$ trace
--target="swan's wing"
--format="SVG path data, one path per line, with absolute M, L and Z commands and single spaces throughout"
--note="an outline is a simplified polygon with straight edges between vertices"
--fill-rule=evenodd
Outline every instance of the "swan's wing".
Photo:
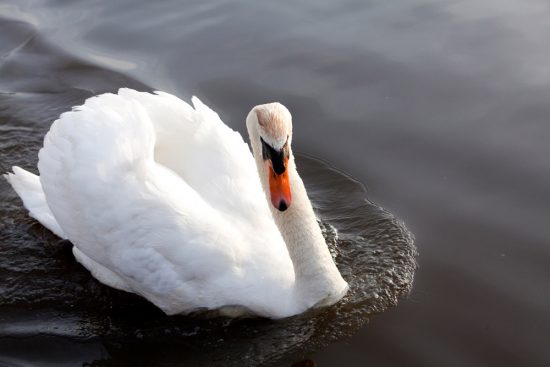
M 241 218 L 248 222 L 253 221 L 260 217 L 271 217 L 258 175 L 254 159 L 248 146 L 244 141 L 241 135 L 224 124 L 216 113 L 205 105 L 196 97 L 192 98 L 194 108 L 171 94 L 160 92 L 154 94 L 144 93 L 128 89 L 120 89 L 119 95 L 134 100 L 142 106 L 153 124 L 156 136 L 154 155 L 156 161 L 174 171 L 206 201 L 235 218 Z
M 154 146 L 154 160 L 173 171 L 185 181 L 204 201 L 231 218 L 233 226 L 239 227 L 242 232 L 250 233 L 250 227 L 257 229 L 253 234 L 258 233 L 280 239 L 279 231 L 274 224 L 265 194 L 262 189 L 255 162 L 249 148 L 240 134 L 223 123 L 218 114 L 205 105 L 196 97 L 192 98 L 193 106 L 170 94 L 162 92 L 151 94 L 124 88 L 119 90 L 119 96 L 134 102 L 142 108 L 154 128 L 155 139 Z M 281 251 L 286 253 L 286 246 Z
M 254 163 L 246 145 L 238 134 L 210 119 L 201 121 L 212 111 L 199 112 L 176 98 L 165 94 L 145 95 L 121 91 L 119 95 L 106 94 L 87 100 L 84 105 L 64 114 L 52 125 L 39 154 L 40 179 L 49 206 L 61 228 L 78 249 L 90 260 L 87 264 L 100 264 L 122 280 L 127 288 L 146 297 L 168 313 L 174 313 L 198 307 L 216 308 L 224 305 L 261 303 L 260 308 L 277 304 L 277 298 L 293 279 L 292 266 L 281 238 L 272 221 L 260 187 L 255 187 L 253 172 Z M 239 193 L 242 177 L 249 177 L 244 185 L 251 190 L 252 200 L 249 208 L 257 217 L 247 222 L 246 202 L 224 197 Z M 230 161 L 214 162 L 221 154 L 224 159 L 247 158 L 250 166 L 238 165 L 230 168 Z M 139 101 L 151 97 L 159 99 L 154 103 Z M 184 163 L 180 166 L 170 166 L 171 159 Z M 163 112 L 166 119 L 156 124 L 158 116 Z M 208 150 L 215 141 L 221 143 L 212 151 Z M 178 161 L 170 154 L 182 154 Z M 262 199 L 264 207 L 253 201 Z M 229 209 L 234 215 L 227 215 Z

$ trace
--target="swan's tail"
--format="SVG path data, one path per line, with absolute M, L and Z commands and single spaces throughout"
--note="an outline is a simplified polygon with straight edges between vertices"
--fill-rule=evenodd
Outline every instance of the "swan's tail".
M 66 235 L 57 222 L 47 203 L 40 181 L 39 176 L 33 174 L 19 167 L 13 166 L 13 172 L 6 173 L 4 176 L 22 200 L 25 207 L 29 212 L 29 215 L 37 220 L 48 229 L 61 238 L 66 239 Z

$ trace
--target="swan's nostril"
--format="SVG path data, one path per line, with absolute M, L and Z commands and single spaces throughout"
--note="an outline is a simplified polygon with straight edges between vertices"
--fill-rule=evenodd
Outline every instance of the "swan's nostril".
M 283 200 L 281 200 L 279 204 L 278 210 L 283 211 L 285 211 L 288 207 L 287 203 Z

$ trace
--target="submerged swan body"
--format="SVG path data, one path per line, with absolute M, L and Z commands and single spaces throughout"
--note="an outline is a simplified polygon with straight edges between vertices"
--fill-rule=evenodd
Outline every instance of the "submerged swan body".
M 246 119 L 253 155 L 239 133 L 226 126 L 215 113 L 194 97 L 193 107 L 174 96 L 159 92 L 152 94 L 122 88 L 117 94 L 105 94 L 88 99 L 85 104 L 61 115 L 48 132 L 39 155 L 39 177 L 18 167 L 6 176 L 32 216 L 57 235 L 72 241 L 74 255 L 99 281 L 112 287 L 141 295 L 169 314 L 183 314 L 203 309 L 216 310 L 232 316 L 251 314 L 274 318 L 280 318 L 298 314 L 310 308 L 333 304 L 343 297 L 348 287 L 335 266 L 318 225 L 302 181 L 297 173 L 291 148 L 292 132 L 291 115 L 284 106 L 274 103 L 254 107 Z

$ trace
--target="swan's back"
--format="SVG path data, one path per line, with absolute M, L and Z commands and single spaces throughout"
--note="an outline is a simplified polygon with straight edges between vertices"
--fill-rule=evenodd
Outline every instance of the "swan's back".
M 122 89 L 118 95 L 106 94 L 88 99 L 84 105 L 64 114 L 51 127 L 39 156 L 40 181 L 49 207 L 62 230 L 75 246 L 75 256 L 101 281 L 111 286 L 141 294 L 170 314 L 191 311 L 199 307 L 214 309 L 224 306 L 243 305 L 253 312 L 273 317 L 292 313 L 291 291 L 294 280 L 293 267 L 283 240 L 273 221 L 249 150 L 239 134 L 225 125 L 216 114 L 195 98 L 194 108 L 175 97 L 164 93 L 151 94 Z

